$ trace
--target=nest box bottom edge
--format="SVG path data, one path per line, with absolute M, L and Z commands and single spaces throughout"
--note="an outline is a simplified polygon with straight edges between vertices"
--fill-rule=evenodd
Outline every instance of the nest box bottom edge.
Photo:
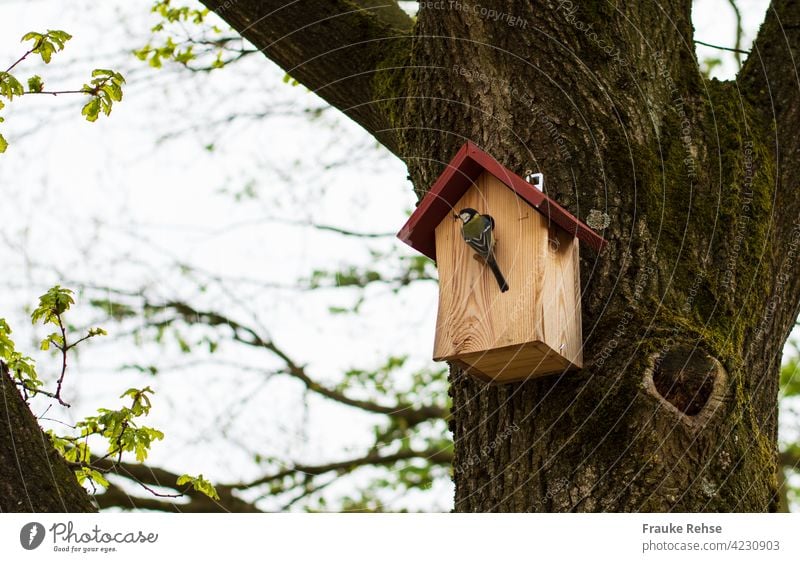
M 434 357 L 434 361 L 448 361 L 458 366 L 463 370 L 481 381 L 492 384 L 505 384 L 545 376 L 559 374 L 582 368 L 582 357 L 576 357 L 571 361 L 542 342 L 537 341 L 481 351 L 456 354 L 446 357 Z

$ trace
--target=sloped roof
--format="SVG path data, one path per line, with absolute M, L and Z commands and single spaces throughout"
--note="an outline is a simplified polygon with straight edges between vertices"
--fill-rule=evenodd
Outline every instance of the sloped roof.
M 444 218 L 453 213 L 453 207 L 484 171 L 492 174 L 543 215 L 570 234 L 576 237 L 597 251 L 601 251 L 607 242 L 599 235 L 557 203 L 531 184 L 499 163 L 495 159 L 469 141 L 464 144 L 439 177 L 398 234 L 398 238 L 423 254 L 435 260 L 435 229 Z

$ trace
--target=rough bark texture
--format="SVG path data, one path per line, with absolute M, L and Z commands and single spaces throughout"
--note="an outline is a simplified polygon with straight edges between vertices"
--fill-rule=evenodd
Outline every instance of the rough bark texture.
M 92 512 L 96 510 L 85 490 L 79 485 L 73 472 L 62 458 L 53 448 L 48 437 L 44 434 L 10 377 L 4 364 L 0 361 L 0 512 Z
M 372 96 L 372 82 L 376 71 L 398 40 L 406 42 L 412 22 L 393 0 L 304 0 L 292 2 L 272 0 L 203 0 L 204 4 L 222 17 L 294 78 L 308 86 L 317 94 L 370 131 L 391 150 L 395 149 L 392 135 L 387 131 L 388 123 Z
M 578 373 L 500 388 L 486 387 L 454 371 L 452 381 L 457 511 L 764 511 L 776 509 L 776 403 L 780 350 L 797 311 L 798 293 L 793 281 L 779 286 L 775 281 L 790 249 L 790 223 L 777 227 L 779 198 L 796 209 L 787 180 L 776 175 L 774 144 L 766 114 L 731 82 L 703 81 L 694 58 L 689 2 L 673 2 L 662 8 L 648 3 L 572 8 L 569 3 L 496 2 L 497 11 L 510 11 L 536 29 L 510 30 L 465 9 L 419 14 L 418 34 L 432 38 L 421 42 L 416 55 L 430 63 L 411 80 L 413 106 L 404 113 L 425 117 L 426 125 L 406 134 L 403 142 L 418 156 L 433 146 L 448 154 L 464 137 L 476 140 L 515 169 L 535 168 L 547 173 L 551 194 L 584 220 L 593 212 L 607 215 L 610 248 L 599 257 L 584 251 L 582 267 L 586 369 Z M 438 170 L 425 164 L 411 174 L 426 184 Z M 717 386 L 718 396 L 707 392 L 698 408 L 699 389 Z M 612 57 L 601 49 L 612 44 Z
M 796 68 L 800 6 L 787 0 L 774 1 L 751 56 L 736 82 L 704 81 L 694 55 L 690 0 L 653 3 L 575 3 L 567 1 L 487 0 L 477 4 L 466 2 L 421 3 L 415 26 L 407 40 L 381 30 L 383 24 L 324 31 L 322 20 L 349 3 L 330 2 L 301 21 L 264 19 L 261 34 L 247 36 L 284 68 L 304 68 L 317 59 L 298 51 L 298 44 L 340 52 L 344 43 L 354 47 L 373 78 L 350 88 L 347 80 L 337 81 L 337 93 L 326 98 L 346 113 L 366 103 L 376 115 L 356 119 L 406 162 L 418 193 L 422 194 L 463 141 L 471 139 L 517 172 L 532 168 L 546 173 L 548 192 L 579 217 L 600 225 L 611 246 L 599 257 L 583 251 L 581 267 L 586 367 L 583 371 L 504 387 L 486 386 L 454 370 L 451 375 L 457 511 L 769 511 L 777 509 L 776 445 L 778 371 L 782 346 L 798 312 L 800 277 L 795 274 L 800 231 L 797 184 L 799 92 Z M 236 3 L 218 12 L 236 27 L 280 8 L 282 2 Z M 330 86 L 327 78 L 309 74 L 297 77 L 313 90 Z M 304 21 L 314 21 L 320 34 L 296 34 Z M 374 49 L 360 37 L 393 37 Z

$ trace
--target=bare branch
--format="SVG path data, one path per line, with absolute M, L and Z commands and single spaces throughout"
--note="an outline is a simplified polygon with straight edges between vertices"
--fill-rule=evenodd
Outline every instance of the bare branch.
M 332 232 L 350 237 L 369 238 L 383 238 L 395 236 L 395 233 L 391 232 L 374 233 L 366 232 L 359 232 L 334 226 L 321 224 L 309 223 L 304 223 L 300 221 L 289 221 L 293 224 L 301 226 L 307 225 L 319 230 Z
M 345 0 L 309 0 L 286 2 L 282 0 L 239 0 L 235 2 L 220 0 L 204 0 L 204 4 L 223 18 L 266 55 L 294 78 L 353 119 L 394 152 L 398 150 L 387 119 L 374 103 L 374 74 L 385 60 L 411 48 L 407 38 L 413 23 L 394 0 L 360 0 L 356 2 Z
M 365 456 L 343 461 L 317 465 L 296 465 L 292 467 L 278 472 L 272 475 L 265 476 L 248 483 L 235 484 L 230 487 L 238 489 L 248 489 L 281 480 L 286 477 L 298 474 L 303 474 L 309 476 L 318 476 L 330 472 L 347 473 L 364 466 L 388 466 L 400 461 L 415 459 L 422 459 L 435 464 L 452 464 L 453 457 L 451 451 L 439 449 L 432 449 L 423 451 L 403 450 L 396 453 L 383 455 L 373 451 Z
M 62 400 L 61 396 L 62 386 L 65 376 L 67 368 L 67 354 L 71 346 L 67 342 L 66 330 L 60 314 L 56 313 L 56 317 L 59 329 L 61 333 L 62 341 L 61 345 L 59 349 L 62 355 L 62 363 L 61 372 L 57 382 L 57 388 L 54 396 L 58 401 L 61 404 L 66 407 L 70 407 L 70 405 Z
M 721 50 L 737 53 L 737 60 L 740 54 L 749 54 L 750 51 L 739 49 L 738 47 L 734 48 L 726 47 L 712 44 L 695 39 L 694 43 L 701 45 Z
M 33 49 L 26 51 L 23 55 L 7 68 L 5 72 L 9 72 L 26 59 L 33 51 Z
M 392 406 L 385 406 L 369 401 L 350 398 L 343 393 L 320 384 L 308 375 L 304 367 L 296 362 L 282 349 L 269 339 L 262 338 L 255 329 L 244 325 L 232 319 L 215 312 L 197 310 L 183 302 L 172 301 L 160 306 L 147 306 L 157 310 L 167 308 L 176 311 L 185 322 L 192 324 L 203 323 L 213 326 L 228 326 L 233 332 L 234 340 L 244 344 L 265 349 L 283 361 L 285 367 L 281 372 L 302 382 L 308 390 L 345 405 L 354 407 L 365 411 L 404 419 L 408 425 L 412 426 L 431 419 L 444 419 L 447 413 L 444 409 L 434 406 L 426 406 L 416 407 L 409 404 L 399 403 Z
M 155 497 L 174 498 L 182 495 L 189 499 L 189 503 L 183 504 L 149 498 L 141 498 L 128 495 L 113 484 L 105 493 L 95 496 L 101 508 L 114 506 L 126 508 L 155 509 L 162 511 L 203 512 L 219 512 L 223 511 L 243 513 L 261 511 L 252 504 L 233 495 L 234 487 L 222 485 L 215 486 L 220 499 L 215 501 L 202 493 L 186 487 L 177 485 L 178 475 L 164 469 L 156 468 L 141 464 L 118 462 L 94 457 L 91 464 L 93 468 L 112 473 L 133 481 L 145 488 Z M 176 490 L 179 494 L 158 494 L 150 489 L 155 486 Z
M 728 0 L 729 4 L 734 12 L 736 20 L 736 36 L 734 49 L 729 49 L 736 53 L 736 59 L 740 69 L 741 68 L 742 62 L 741 54 L 747 52 L 741 50 L 741 43 L 743 35 L 742 20 L 742 16 L 737 4 L 737 0 Z
M 320 491 L 333 483 L 337 479 L 332 479 L 328 481 L 313 487 L 308 485 L 304 486 L 302 491 L 279 509 L 279 512 L 286 512 L 293 506 L 300 501 Z
M 421 459 L 434 464 L 449 465 L 453 462 L 452 451 L 440 449 L 431 449 L 422 451 L 406 450 L 391 454 L 370 453 L 364 456 L 342 461 L 316 465 L 298 465 L 249 482 L 215 486 L 221 500 L 215 501 L 194 490 L 176 486 L 178 475 L 163 469 L 151 467 L 143 464 L 121 463 L 95 457 L 91 464 L 92 468 L 114 473 L 121 477 L 131 480 L 148 489 L 154 486 L 163 487 L 181 492 L 189 499 L 189 503 L 176 503 L 156 498 L 173 498 L 177 495 L 152 493 L 152 497 L 131 496 L 112 483 L 105 493 L 96 495 L 96 499 L 101 508 L 116 507 L 127 509 L 148 509 L 162 511 L 193 512 L 259 512 L 255 505 L 236 497 L 233 491 L 251 489 L 278 481 L 286 477 L 300 474 L 306 477 L 305 487 L 301 493 L 290 501 L 291 505 L 329 485 L 332 481 L 311 485 L 313 478 L 329 473 L 346 474 L 365 466 L 389 466 L 402 461 Z
M 104 493 L 93 496 L 101 509 L 116 507 L 124 509 L 138 509 L 171 512 L 176 512 L 189 511 L 182 508 L 185 507 L 177 503 L 160 500 L 154 497 L 145 498 L 129 495 L 121 488 L 111 483 Z

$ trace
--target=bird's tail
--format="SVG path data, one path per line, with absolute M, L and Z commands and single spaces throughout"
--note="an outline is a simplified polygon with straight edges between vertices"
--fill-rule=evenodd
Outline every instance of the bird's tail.
M 494 257 L 494 255 L 490 255 L 487 260 L 487 264 L 492 271 L 498 283 L 501 292 L 506 292 L 509 288 L 509 287 Z

